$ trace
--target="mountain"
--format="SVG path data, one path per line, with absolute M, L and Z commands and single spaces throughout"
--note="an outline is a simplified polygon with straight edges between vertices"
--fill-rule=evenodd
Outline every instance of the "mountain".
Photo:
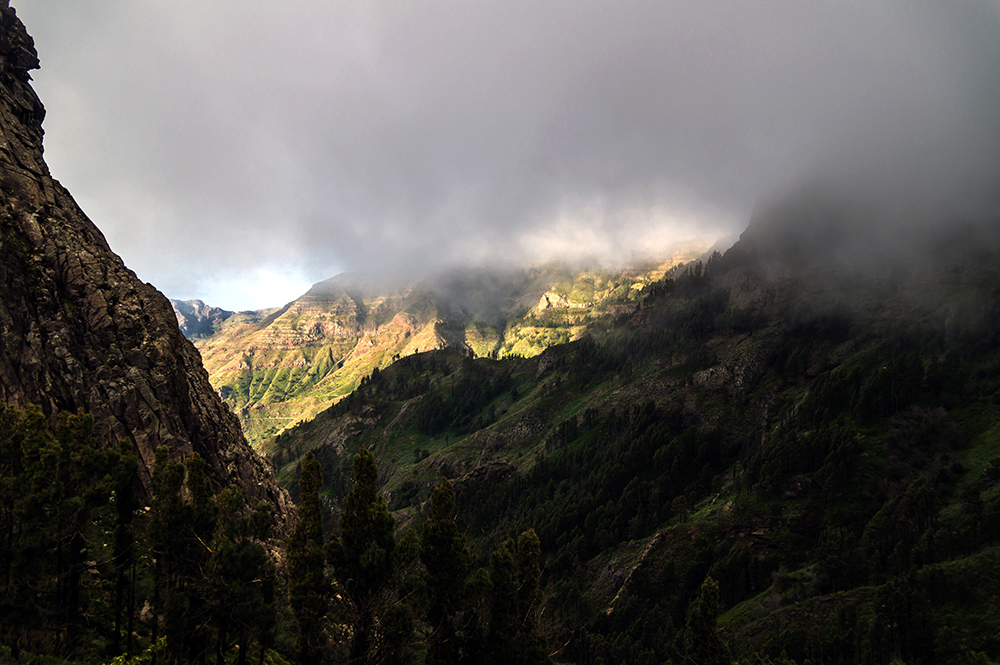
M 36 404 L 54 426 L 59 411 L 92 413 L 97 438 L 103 446 L 116 446 L 120 440 L 131 441 L 139 461 L 138 479 L 149 494 L 156 447 L 167 446 L 172 457 L 183 459 L 197 452 L 207 462 L 207 474 L 216 487 L 239 485 L 249 502 L 266 501 L 285 511 L 285 501 L 267 465 L 251 450 L 241 432 L 238 419 L 222 403 L 211 386 L 196 349 L 181 334 L 169 301 L 152 286 L 141 282 L 112 251 L 102 234 L 49 172 L 42 154 L 44 108 L 29 84 L 29 71 L 39 66 L 31 37 L 6 1 L 0 5 L 0 205 L 0 396 L 7 405 L 20 408 Z
M 539 537 L 542 601 L 550 650 L 562 662 L 686 662 L 697 652 L 696 631 L 714 635 L 739 662 L 996 662 L 1000 655 L 995 599 L 1000 581 L 1000 219 L 958 220 L 889 235 L 872 212 L 805 189 L 759 206 L 741 240 L 724 255 L 649 284 L 615 316 L 590 326 L 579 338 L 531 357 L 475 358 L 460 349 L 420 352 L 371 373 L 349 397 L 262 445 L 293 493 L 304 454 L 318 459 L 332 505 L 350 488 L 350 459 L 362 447 L 372 450 L 391 510 L 403 529 L 426 521 L 433 488 L 443 475 L 456 487 L 457 522 L 482 560 L 508 537 L 532 527 Z
M 232 314 L 214 313 L 198 305 L 184 314 L 175 302 L 183 326 L 215 316 L 214 333 L 194 340 L 213 383 L 226 403 L 238 414 L 248 438 L 254 445 L 297 422 L 308 419 L 355 389 L 366 375 L 412 353 L 452 347 L 487 357 L 533 356 L 552 345 L 573 340 L 589 328 L 616 317 L 648 285 L 678 265 L 703 255 L 710 244 L 682 247 L 661 262 L 623 269 L 575 269 L 555 264 L 523 270 L 458 270 L 400 285 L 374 275 L 341 275 L 314 285 L 307 293 L 280 309 Z
M 213 334 L 224 321 L 234 314 L 233 312 L 216 307 L 206 305 L 202 300 L 189 300 L 185 301 L 169 299 L 180 329 L 187 339 L 195 339 Z
M 990 663 L 1000 656 L 1000 218 L 909 224 L 821 189 L 805 188 L 760 204 L 736 246 L 702 261 L 614 271 L 549 267 L 507 272 L 459 272 L 403 286 L 351 274 L 325 281 L 282 309 L 225 314 L 197 304 L 180 315 L 215 329 L 198 342 L 216 387 L 168 300 L 129 271 L 44 165 L 41 149 L 43 108 L 27 83 L 38 57 L 14 11 L 0 0 L 0 393 L 28 417 L 0 411 L 1 525 L 0 661 L 141 662 L 162 654 L 163 662 L 301 661 L 514 662 Z M 241 497 L 287 509 L 280 486 L 300 497 L 302 517 L 274 565 L 268 508 L 248 512 Z M 93 413 L 95 434 L 108 453 L 123 439 L 137 454 L 146 503 L 135 496 L 129 455 L 90 454 L 86 416 L 59 419 L 65 411 Z M 250 450 L 229 403 L 253 429 L 267 462 Z M 149 497 L 154 460 L 157 492 Z

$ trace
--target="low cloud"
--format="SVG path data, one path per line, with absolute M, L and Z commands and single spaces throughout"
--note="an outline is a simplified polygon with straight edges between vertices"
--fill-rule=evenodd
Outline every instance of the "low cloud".
M 13 2 L 40 51 L 36 88 L 47 107 L 46 155 L 54 175 L 66 184 L 130 266 L 168 294 L 199 295 L 208 302 L 225 275 L 293 269 L 312 282 L 342 270 L 404 271 L 471 261 L 507 263 L 589 255 L 612 259 L 647 253 L 697 234 L 719 236 L 743 230 L 757 198 L 801 180 L 826 176 L 922 215 L 988 214 L 996 209 L 1000 136 L 995 109 L 1000 107 L 1000 13 L 994 0 L 961 3 L 733 2 L 353 2 L 180 0 L 170 3 L 137 3 L 120 0 Z

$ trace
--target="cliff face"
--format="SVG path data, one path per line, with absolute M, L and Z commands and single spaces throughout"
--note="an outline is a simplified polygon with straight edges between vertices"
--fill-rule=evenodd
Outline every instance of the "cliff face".
M 198 453 L 206 460 L 212 480 L 217 486 L 240 484 L 250 502 L 269 500 L 283 513 L 287 507 L 269 468 L 247 445 L 236 417 L 224 406 L 210 385 L 197 350 L 182 336 L 169 301 L 152 286 L 141 282 L 111 250 L 103 236 L 66 191 L 49 173 L 42 156 L 43 107 L 30 85 L 28 71 L 39 66 L 31 37 L 6 1 L 0 0 L 0 399 L 18 407 L 37 403 L 51 419 L 58 411 L 82 409 L 93 414 L 98 438 L 108 445 L 123 439 L 133 441 L 140 460 L 140 479 L 148 491 L 156 447 L 166 444 L 176 458 Z
M 170 300 L 171 304 L 180 329 L 185 336 L 190 339 L 212 335 L 222 323 L 234 314 L 234 312 L 207 305 L 202 300 L 190 300 L 186 301 Z

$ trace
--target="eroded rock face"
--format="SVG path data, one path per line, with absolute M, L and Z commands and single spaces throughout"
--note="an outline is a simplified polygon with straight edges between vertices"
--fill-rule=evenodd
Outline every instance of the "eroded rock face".
M 212 335 L 220 324 L 233 315 L 233 312 L 216 307 L 207 305 L 202 300 L 190 300 L 186 301 L 170 300 L 178 324 L 185 337 L 192 339 Z
M 67 191 L 51 177 L 42 157 L 42 105 L 30 86 L 28 71 L 39 66 L 33 42 L 12 8 L 0 0 L 0 399 L 19 407 L 37 403 L 51 419 L 61 410 L 92 412 L 99 439 L 108 446 L 120 440 L 132 441 L 140 461 L 140 479 L 148 492 L 156 447 L 166 444 L 177 459 L 198 453 L 206 460 L 212 482 L 218 487 L 239 484 L 250 502 L 271 501 L 281 513 L 287 512 L 286 501 L 266 463 L 247 445 L 236 417 L 226 409 L 210 385 L 197 350 L 182 336 L 169 301 L 152 286 L 141 282 L 111 250 L 102 234 L 80 209 Z

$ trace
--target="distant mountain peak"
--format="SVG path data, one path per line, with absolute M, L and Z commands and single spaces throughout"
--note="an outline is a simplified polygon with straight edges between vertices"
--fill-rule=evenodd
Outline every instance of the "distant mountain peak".
M 170 299 L 179 327 L 186 338 L 193 339 L 213 334 L 225 320 L 232 316 L 234 312 L 207 305 L 201 300 L 180 300 Z

